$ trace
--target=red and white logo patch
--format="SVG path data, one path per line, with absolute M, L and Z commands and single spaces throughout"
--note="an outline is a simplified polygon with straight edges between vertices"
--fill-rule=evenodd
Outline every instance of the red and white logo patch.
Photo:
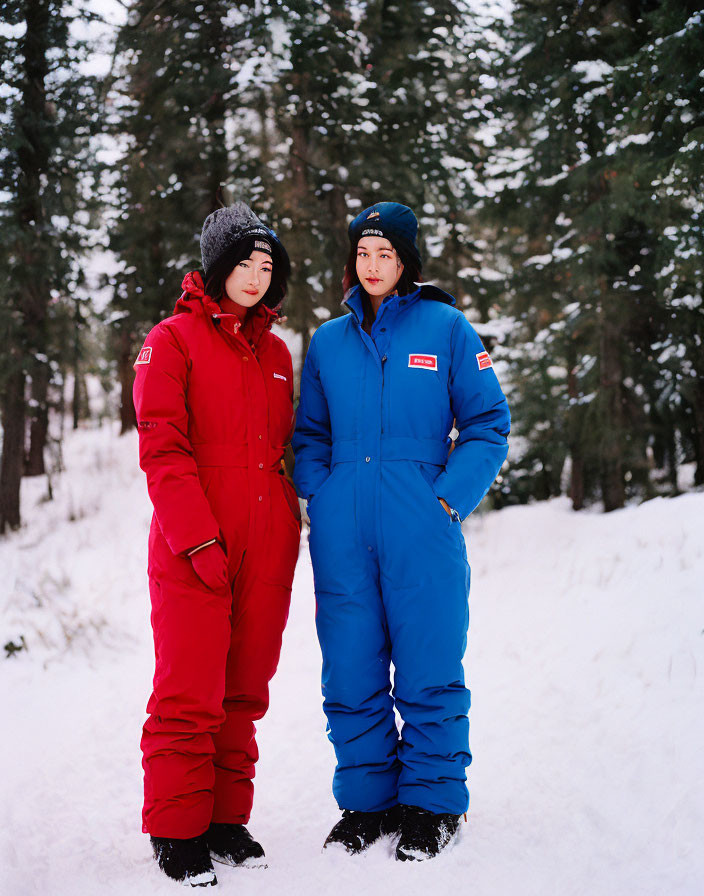
M 152 351 L 152 347 L 151 346 L 147 347 L 143 347 L 140 352 L 133 366 L 144 364 L 149 364 L 150 362 Z
M 275 372 L 274 372 L 273 376 L 277 379 L 284 380 L 282 381 L 287 381 L 287 377 L 279 373 Z
M 408 366 L 437 371 L 437 355 L 423 354 L 410 354 Z
M 487 351 L 484 351 L 476 354 L 477 361 L 479 370 L 481 370 L 492 367 L 493 363 Z

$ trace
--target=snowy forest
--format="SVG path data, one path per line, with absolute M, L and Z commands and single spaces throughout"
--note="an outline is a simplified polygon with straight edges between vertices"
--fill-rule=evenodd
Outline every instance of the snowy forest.
M 316 325 L 341 313 L 341 275 L 347 251 L 346 224 L 360 209 L 382 197 L 404 202 L 418 213 L 425 277 L 455 295 L 496 361 L 512 408 L 511 455 L 489 498 L 494 508 L 567 494 L 576 510 L 595 503 L 610 512 L 630 500 L 675 494 L 704 482 L 704 381 L 701 206 L 704 110 L 701 68 L 704 28 L 697 3 L 671 0 L 518 3 L 393 2 L 79 3 L 38 1 L 3 4 L 1 56 L 4 104 L 0 188 L 2 446 L 0 530 L 20 525 L 20 479 L 59 473 L 65 419 L 75 428 L 89 417 L 88 380 L 102 384 L 101 417 L 119 416 L 123 432 L 135 425 L 131 393 L 134 359 L 149 328 L 172 311 L 184 272 L 199 267 L 198 236 L 203 219 L 228 196 L 245 199 L 281 235 L 294 262 L 284 326 L 291 335 L 298 369 Z
M 185 272 L 201 269 L 199 235 L 207 214 L 242 199 L 281 237 L 293 263 L 281 319 L 273 325 L 293 356 L 295 405 L 309 341 L 321 323 L 344 314 L 342 282 L 350 221 L 369 205 L 388 199 L 414 209 L 424 278 L 452 294 L 489 352 L 512 413 L 508 458 L 480 506 L 458 528 L 471 564 L 470 625 L 465 670 L 471 692 L 470 810 L 450 851 L 420 868 L 396 862 L 384 838 L 359 857 L 328 855 L 320 844 L 340 815 L 330 787 L 335 761 L 321 705 L 321 665 L 308 526 L 303 524 L 286 631 L 267 715 L 256 724 L 259 750 L 251 830 L 266 846 L 267 870 L 217 867 L 220 889 L 237 893 L 339 896 L 470 892 L 479 896 L 697 896 L 704 892 L 704 715 L 704 309 L 704 9 L 690 0 L 6 0 L 0 6 L 0 715 L 3 720 L 0 891 L 23 896 L 174 893 L 154 861 L 140 823 L 143 788 L 140 739 L 155 661 L 147 571 L 147 543 L 152 510 L 138 456 L 133 364 L 150 329 L 173 313 Z

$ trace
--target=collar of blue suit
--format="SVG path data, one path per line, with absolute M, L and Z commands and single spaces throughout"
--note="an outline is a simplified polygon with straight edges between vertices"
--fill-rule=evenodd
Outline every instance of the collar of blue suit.
M 397 305 L 401 307 L 408 307 L 419 299 L 427 299 L 441 302 L 451 305 L 455 305 L 456 301 L 454 297 L 432 284 L 421 284 L 414 292 L 401 296 L 394 294 L 385 298 L 382 305 Z M 364 318 L 364 310 L 361 285 L 357 284 L 348 291 L 344 297 L 343 304 L 354 314 L 361 325 Z

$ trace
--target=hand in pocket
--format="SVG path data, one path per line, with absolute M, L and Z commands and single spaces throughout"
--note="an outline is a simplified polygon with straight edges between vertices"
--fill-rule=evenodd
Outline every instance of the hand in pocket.
M 448 515 L 448 516 L 452 517 L 452 511 L 448 504 L 447 503 L 442 497 L 438 497 L 438 500 Z

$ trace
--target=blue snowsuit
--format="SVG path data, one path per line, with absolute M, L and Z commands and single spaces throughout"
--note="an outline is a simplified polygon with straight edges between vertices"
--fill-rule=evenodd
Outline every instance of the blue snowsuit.
M 338 759 L 332 788 L 340 808 L 368 811 L 381 810 L 399 802 L 437 812 L 464 813 L 468 807 L 465 767 L 470 764 L 468 712 L 470 701 L 462 664 L 467 638 L 470 573 L 460 521 L 479 504 L 506 458 L 510 418 L 507 404 L 481 340 L 449 295 L 428 284 L 409 295 L 386 297 L 368 334 L 362 329 L 363 306 L 360 286 L 351 289 L 345 303 L 352 313 L 325 323 L 314 334 L 305 360 L 293 447 L 296 459 L 294 479 L 299 495 L 309 501 L 310 545 L 316 592 L 316 624 L 323 657 L 322 687 L 329 734 Z M 453 418 L 460 436 L 448 457 Z M 404 722 L 400 738 L 394 721 L 394 705 Z M 442 497 L 458 514 L 451 518 L 437 498 Z M 395 669 L 391 691 L 390 661 Z

